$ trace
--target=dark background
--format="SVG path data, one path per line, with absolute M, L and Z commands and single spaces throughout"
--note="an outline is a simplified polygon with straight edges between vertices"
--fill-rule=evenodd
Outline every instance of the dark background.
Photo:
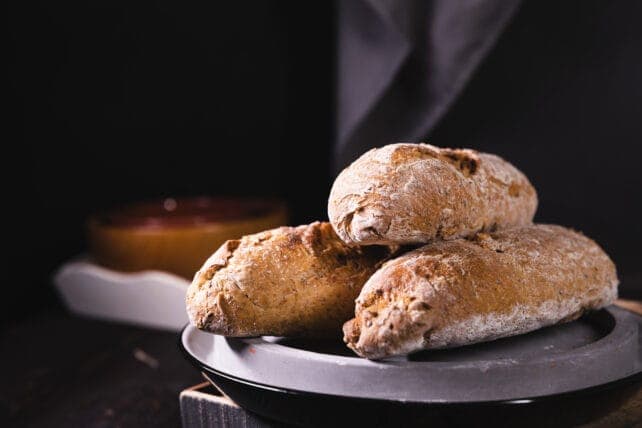
M 91 212 L 129 201 L 159 197 L 202 194 L 273 195 L 285 198 L 292 209 L 292 224 L 326 218 L 325 205 L 332 178 L 330 153 L 333 135 L 334 7 L 331 2 L 166 2 L 23 2 L 11 1 L 8 8 L 9 64 L 9 145 L 18 153 L 6 156 L 5 202 L 10 218 L 3 318 L 20 319 L 59 305 L 48 281 L 53 268 L 84 250 L 83 221 Z M 537 220 L 571 226 L 596 239 L 612 256 L 627 287 L 642 287 L 640 206 L 642 183 L 640 172 L 642 149 L 642 6 L 640 1 L 526 1 L 451 111 L 425 139 L 435 145 L 468 147 L 498 153 L 523 170 L 531 179 L 541 196 Z

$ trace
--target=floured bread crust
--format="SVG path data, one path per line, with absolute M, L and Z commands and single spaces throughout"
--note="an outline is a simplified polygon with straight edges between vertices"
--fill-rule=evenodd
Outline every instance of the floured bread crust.
M 187 309 L 191 322 L 200 329 L 227 336 L 290 335 L 321 336 L 338 333 L 342 324 L 354 314 L 354 300 L 368 278 L 390 254 L 391 249 L 387 247 L 350 248 L 339 239 L 329 223 L 316 222 L 309 225 L 294 227 L 283 227 L 243 237 L 239 240 L 228 241 L 211 256 L 197 273 L 187 292 Z
M 426 243 L 436 239 L 450 239 L 468 236 L 478 232 L 529 224 L 532 220 L 537 207 L 537 194 L 525 175 L 509 163 L 497 156 L 466 149 L 447 149 L 425 144 L 399 143 L 368 151 L 340 173 L 333 185 L 328 204 L 329 219 L 338 235 L 347 243 L 353 245 Z
M 460 239 L 429 244 L 388 262 L 369 279 L 356 301 L 355 318 L 344 324 L 344 341 L 360 356 L 374 359 L 414 352 L 419 350 L 457 346 L 525 333 L 549 325 L 574 320 L 587 310 L 596 309 L 609 305 L 616 299 L 618 281 L 614 264 L 607 255 L 595 242 L 581 234 L 560 226 L 548 225 L 532 225 L 491 233 L 479 233 L 469 240 Z

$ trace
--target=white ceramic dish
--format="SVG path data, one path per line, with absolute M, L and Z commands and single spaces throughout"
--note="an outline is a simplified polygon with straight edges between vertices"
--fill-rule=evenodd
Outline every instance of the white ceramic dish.
M 117 272 L 95 264 L 87 257 L 80 257 L 66 263 L 58 269 L 53 278 L 54 284 L 66 306 L 72 313 L 83 316 L 172 331 L 179 331 L 189 322 L 185 307 L 185 295 L 189 282 L 185 279 L 169 273 L 158 271 L 147 271 L 131 273 Z

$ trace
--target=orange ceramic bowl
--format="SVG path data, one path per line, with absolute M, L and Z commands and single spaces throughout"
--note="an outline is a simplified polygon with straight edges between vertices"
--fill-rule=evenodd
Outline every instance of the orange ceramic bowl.
M 175 198 L 133 204 L 92 216 L 87 223 L 88 238 L 91 254 L 99 264 L 120 271 L 162 270 L 190 279 L 212 253 L 228 239 L 237 239 L 244 235 L 254 233 L 287 224 L 287 211 L 285 205 L 278 200 L 202 197 Z

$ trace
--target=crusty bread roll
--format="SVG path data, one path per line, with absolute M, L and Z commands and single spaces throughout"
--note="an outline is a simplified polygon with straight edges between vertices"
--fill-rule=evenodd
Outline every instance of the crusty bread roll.
M 331 191 L 328 207 L 329 218 L 336 232 L 346 243 L 356 245 L 385 244 L 409 244 L 426 243 L 436 239 L 448 239 L 469 236 L 477 232 L 528 224 L 532 221 L 537 205 L 537 196 L 535 190 L 526 177 L 512 165 L 497 156 L 464 149 L 446 149 L 424 144 L 409 144 L 401 143 L 370 150 L 341 172 L 335 181 Z
M 618 281 L 614 264 L 597 244 L 581 234 L 559 226 L 547 225 L 532 225 L 488 234 L 480 233 L 469 240 L 462 239 L 432 243 L 389 261 L 368 280 L 356 301 L 355 318 L 344 325 L 344 341 L 360 356 L 374 359 L 426 349 L 457 346 L 525 333 L 545 326 L 577 319 L 584 311 L 609 305 L 616 298 Z
M 352 248 L 346 245 L 337 237 L 329 223 L 316 222 L 309 225 L 294 227 L 283 227 L 228 241 L 211 256 L 196 275 L 188 290 L 186 300 L 190 320 L 198 328 L 226 336 L 286 335 L 295 336 L 323 336 L 340 333 L 341 325 L 354 314 L 354 301 L 364 283 L 389 254 L 389 247 Z

